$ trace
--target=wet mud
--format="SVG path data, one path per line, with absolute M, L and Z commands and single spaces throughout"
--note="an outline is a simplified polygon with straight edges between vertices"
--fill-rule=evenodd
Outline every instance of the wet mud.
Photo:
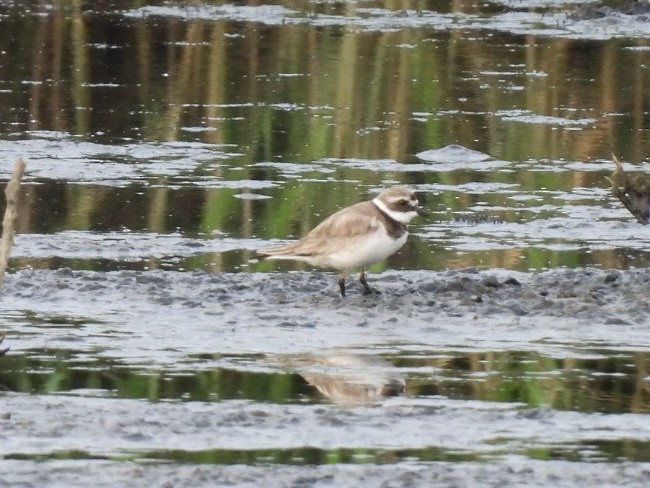
M 615 3 L 611 6 L 601 2 L 586 3 L 582 5 L 578 5 L 575 10 L 571 14 L 570 18 L 576 20 L 594 19 L 603 18 L 610 18 L 614 19 L 618 16 L 622 15 L 635 16 L 643 16 L 636 19 L 640 22 L 650 20 L 650 4 L 646 1 L 628 0 L 624 0 Z
M 232 486 L 257 488 L 262 482 L 265 486 L 306 487 L 354 486 L 361 483 L 365 486 L 388 487 L 431 486 L 441 487 L 458 486 L 497 487 L 515 482 L 530 487 L 547 487 L 563 480 L 562 486 L 617 486 L 623 479 L 629 487 L 646 487 L 650 476 L 650 465 L 643 468 L 633 464 L 600 464 L 598 470 L 585 471 L 582 464 L 569 461 L 522 461 L 516 458 L 495 464 L 438 462 L 425 464 L 411 463 L 407 465 L 331 465 L 303 467 L 289 466 L 192 466 L 156 464 L 140 464 L 135 467 L 106 461 L 97 461 L 96 469 L 103 473 L 100 477 L 81 474 L 87 469 L 89 463 L 82 461 L 47 463 L 48 473 L 44 472 L 37 477 L 37 483 L 33 483 L 33 473 L 24 470 L 24 465 L 18 461 L 5 461 L 3 465 L 14 473 L 11 477 L 14 486 L 37 486 L 41 483 L 50 483 L 54 486 L 72 486 L 78 483 L 90 482 L 96 487 L 123 486 L 125 479 L 136 478 L 175 487 Z
M 112 272 L 25 270 L 8 275 L 2 301 L 5 326 L 12 319 L 5 343 L 12 348 L 1 361 L 24 352 L 75 349 L 78 359 L 67 359 L 72 366 L 82 358 L 111 358 L 155 376 L 156 371 L 211 370 L 218 368 L 296 374 L 323 396 L 320 401 L 257 402 L 244 399 L 147 401 L 118 397 L 108 388 L 84 388 L 39 395 L 5 391 L 0 408 L 0 455 L 7 486 L 119 485 L 124 479 L 139 478 L 165 486 L 211 486 L 230 483 L 242 486 L 350 486 L 363 483 L 367 486 L 461 485 L 490 486 L 517 483 L 540 487 L 560 478 L 566 487 L 626 481 L 626 486 L 645 486 L 650 478 L 650 461 L 645 454 L 650 439 L 645 412 L 622 411 L 605 413 L 550 408 L 505 401 L 475 401 L 414 391 L 424 368 L 402 367 L 392 357 L 434 356 L 456 351 L 521 350 L 559 358 L 603 358 L 603 350 L 650 350 L 645 327 L 650 270 L 619 271 L 590 268 L 527 273 L 504 270 L 390 271 L 368 277 L 381 293 L 367 297 L 353 284 L 347 298 L 338 297 L 334 274 L 317 272 L 231 273 L 136 271 Z M 607 445 L 626 443 L 626 455 L 621 459 Z M 545 450 L 548 460 L 535 459 L 537 450 Z M 443 375 L 441 370 L 425 368 L 430 376 Z

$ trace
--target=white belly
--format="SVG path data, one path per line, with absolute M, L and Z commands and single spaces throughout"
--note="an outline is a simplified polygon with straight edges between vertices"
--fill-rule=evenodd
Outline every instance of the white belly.
M 355 240 L 355 243 L 350 243 L 335 250 L 327 256 L 323 256 L 319 263 L 313 263 L 319 266 L 330 267 L 337 269 L 350 269 L 364 267 L 384 259 L 393 254 L 403 246 L 407 239 L 408 233 L 406 232 L 397 239 L 393 239 L 385 232 L 383 228 L 379 228 L 377 232 L 370 234 L 367 238 Z

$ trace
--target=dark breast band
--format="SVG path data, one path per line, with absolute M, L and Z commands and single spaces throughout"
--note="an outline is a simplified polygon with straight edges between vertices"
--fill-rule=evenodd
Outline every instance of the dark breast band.
M 404 235 L 407 231 L 407 226 L 403 223 L 396 220 L 392 218 L 387 214 L 372 201 L 373 206 L 377 209 L 378 217 L 382 222 L 387 231 L 388 235 L 393 239 L 397 239 Z

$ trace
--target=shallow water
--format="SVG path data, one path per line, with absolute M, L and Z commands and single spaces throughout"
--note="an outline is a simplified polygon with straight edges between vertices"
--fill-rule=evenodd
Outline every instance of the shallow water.
M 78 472 L 76 461 L 109 463 L 98 485 L 119 484 L 124 462 L 139 473 L 141 464 L 162 460 L 180 465 L 211 466 L 205 477 L 189 474 L 183 485 L 221 483 L 227 474 L 218 467 L 244 464 L 280 467 L 278 485 L 296 481 L 306 473 L 291 469 L 297 465 L 341 465 L 336 474 L 344 485 L 358 482 L 360 474 L 345 465 L 394 463 L 396 471 L 383 474 L 376 482 L 397 481 L 414 468 L 417 483 L 429 479 L 417 468 L 426 463 L 442 476 L 469 463 L 498 463 L 499 471 L 461 477 L 466 483 L 483 476 L 528 482 L 528 477 L 543 479 L 559 476 L 578 487 L 599 472 L 606 480 L 619 476 L 601 463 L 618 464 L 633 487 L 647 483 L 649 337 L 645 325 L 647 310 L 645 294 L 650 277 L 647 271 L 606 271 L 589 269 L 527 273 L 505 270 L 478 272 L 393 271 L 371 276 L 381 295 L 337 297 L 332 277 L 323 273 L 208 273 L 201 271 L 122 271 L 22 270 L 7 277 L 2 321 L 9 326 L 11 351 L 2 359 L 1 384 L 9 391 L 2 396 L 2 456 L 11 468 L 11 483 L 54 484 L 53 477 L 29 478 L 45 461 L 59 481 Z M 568 469 L 566 463 L 587 463 L 579 474 Z M 147 475 L 174 477 L 162 468 Z M 254 470 L 247 473 L 259 480 L 265 475 Z M 512 464 L 527 467 L 522 475 Z
M 27 161 L 17 233 L 0 312 L 0 326 L 10 350 L 0 361 L 0 456 L 4 481 L 14 486 L 120 486 L 133 477 L 180 486 L 249 485 L 358 486 L 471 485 L 582 486 L 598 483 L 647 486 L 650 336 L 647 332 L 648 234 L 610 194 L 611 152 L 624 159 L 626 171 L 645 171 L 649 141 L 647 126 L 650 53 L 648 12 L 613 10 L 585 1 L 388 2 L 281 2 L 276 4 L 143 2 L 0 2 L 0 170 L 7 180 L 17 156 Z M 254 250 L 301 236 L 325 216 L 397 182 L 414 188 L 430 214 L 413 222 L 408 244 L 396 255 L 371 269 L 370 281 L 382 294 L 363 298 L 354 283 L 345 302 L 336 295 L 334 275 L 293 263 L 258 262 Z

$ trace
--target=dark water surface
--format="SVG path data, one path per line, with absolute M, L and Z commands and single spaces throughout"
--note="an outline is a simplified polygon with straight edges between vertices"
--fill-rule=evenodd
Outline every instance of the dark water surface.
M 120 486 L 123 464 L 146 459 L 189 465 L 287 465 L 277 484 L 301 480 L 289 466 L 394 463 L 408 471 L 421 463 L 443 463 L 461 485 L 484 476 L 468 464 L 500 461 L 511 482 L 522 481 L 512 459 L 550 477 L 564 472 L 567 486 L 585 486 L 592 468 L 575 470 L 553 462 L 620 463 L 602 476 L 644 485 L 648 480 L 648 433 L 650 346 L 646 306 L 641 301 L 601 316 L 592 308 L 625 303 L 626 270 L 650 266 L 650 234 L 608 192 L 613 153 L 625 161 L 628 172 L 645 172 L 650 148 L 650 9 L 624 2 L 552 1 L 287 1 L 270 3 L 100 1 L 19 2 L 0 0 L 0 167 L 5 182 L 18 156 L 27 162 L 11 271 L 16 274 L 1 302 L 0 326 L 11 349 L 0 361 L 0 463 L 12 462 L 13 486 L 44 486 L 55 482 L 33 476 L 45 460 L 64 474 L 76 472 L 76 461 L 110 461 L 102 486 Z M 397 254 L 370 270 L 388 298 L 338 302 L 330 273 L 305 274 L 305 265 L 257 262 L 254 250 L 303 235 L 327 215 L 397 182 L 414 188 L 430 214 L 413 222 L 408 244 Z M 559 274 L 524 284 L 520 306 L 508 303 L 506 315 L 490 313 L 490 273 L 497 268 L 513 273 L 549 270 Z M 344 475 L 323 471 L 322 480 L 358 486 L 360 477 L 342 468 Z M 51 409 L 63 410 L 62 424 L 48 427 L 35 419 Z M 488 273 L 477 283 L 444 272 L 469 268 Z M 411 487 L 413 480 L 382 474 L 378 480 Z M 441 434 L 423 435 L 425 423 L 446 425 Z M 558 313 L 541 318 L 540 295 Z M 230 471 L 231 483 L 246 485 L 246 477 Z M 418 299 L 400 304 L 396 290 Z M 39 445 L 29 441 L 37 435 L 51 439 Z M 445 285 L 412 285 L 425 279 Z M 503 474 L 487 473 L 497 485 Z
M 0 154 L 7 170 L 18 155 L 29 162 L 20 231 L 41 240 L 69 230 L 88 232 L 140 231 L 156 235 L 174 232 L 208 241 L 225 237 L 244 240 L 239 248 L 181 263 L 185 267 L 232 271 L 246 263 L 248 239 L 281 239 L 302 234 L 324 216 L 395 181 L 413 186 L 432 214 L 415 225 L 413 240 L 390 265 L 414 269 L 500 266 L 519 270 L 588 265 L 611 267 L 646 266 L 648 261 L 646 236 L 607 191 L 612 152 L 639 166 L 648 154 L 648 43 L 641 16 L 574 21 L 567 6 L 528 11 L 509 8 L 506 2 L 440 2 L 404 4 L 396 11 L 380 2 L 329 4 L 302 2 L 260 6 L 211 3 L 154 5 L 66 2 L 54 5 L 34 3 L 31 8 L 4 2 L 0 40 L 0 134 L 4 141 Z M 53 267 L 67 257 L 52 252 Z M 82 266 L 101 270 L 102 264 L 90 262 Z M 171 250 L 167 260 L 180 257 Z M 33 264 L 24 258 L 18 266 Z

